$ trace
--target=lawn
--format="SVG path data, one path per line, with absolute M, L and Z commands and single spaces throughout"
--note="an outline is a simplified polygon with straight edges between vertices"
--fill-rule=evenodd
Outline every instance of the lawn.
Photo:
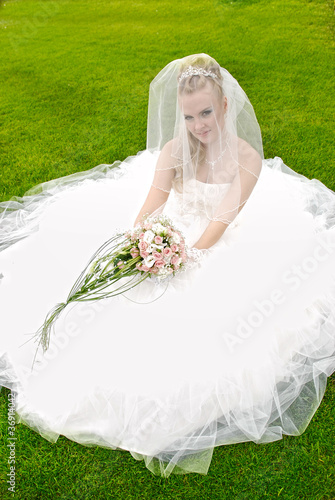
M 0 130 L 0 202 L 21 195 L 36 184 L 125 158 L 145 149 L 148 88 L 151 80 L 169 61 L 194 53 L 204 52 L 211 55 L 236 77 L 252 102 L 263 133 L 265 157 L 281 156 L 287 165 L 309 178 L 317 178 L 335 191 L 334 142 L 334 10 L 331 0 L 206 0 L 198 1 L 154 0 L 0 0 L 0 55 L 1 59 Z M 297 437 L 285 437 L 280 441 L 265 445 L 246 443 L 216 448 L 208 475 L 173 475 L 166 479 L 154 475 L 127 452 L 81 446 L 62 437 L 54 444 L 23 425 L 16 425 L 16 496 L 7 491 L 8 456 L 7 433 L 8 389 L 0 392 L 1 431 L 0 444 L 0 499 L 57 499 L 248 500 L 252 499 L 335 500 L 334 429 L 335 376 L 329 379 L 324 399 L 304 435 Z

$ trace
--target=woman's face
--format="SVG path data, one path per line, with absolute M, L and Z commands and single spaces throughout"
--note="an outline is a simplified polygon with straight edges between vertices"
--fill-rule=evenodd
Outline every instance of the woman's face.
M 186 126 L 192 135 L 205 145 L 212 144 L 221 137 L 221 133 L 224 126 L 224 116 L 226 104 L 225 100 L 217 94 L 219 93 L 213 90 L 213 86 L 209 81 L 203 88 L 195 91 L 190 94 L 184 94 L 179 97 L 179 102 L 184 118 Z

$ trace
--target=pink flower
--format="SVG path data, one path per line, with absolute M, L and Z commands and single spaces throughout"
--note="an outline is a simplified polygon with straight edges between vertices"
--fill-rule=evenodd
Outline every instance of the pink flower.
M 171 264 L 175 266 L 178 266 L 180 261 L 180 258 L 176 255 L 174 255 L 171 259 Z
M 141 257 L 144 258 L 148 257 L 149 256 L 149 252 L 143 251 L 141 251 L 140 254 Z
M 149 230 L 152 229 L 152 224 L 150 223 L 146 223 L 145 225 L 144 223 L 144 228 L 145 230 Z
M 156 266 L 155 266 L 151 268 L 150 272 L 154 274 L 157 274 L 159 270 Z
M 164 256 L 168 258 L 172 256 L 173 253 L 171 248 L 167 247 L 165 248 L 164 248 L 163 252 Z
M 174 244 L 172 245 L 171 246 L 171 250 L 174 254 L 175 253 L 178 251 L 178 245 Z
M 155 236 L 154 240 L 157 245 L 159 245 L 163 243 L 163 238 L 160 236 Z
M 136 262 L 136 268 L 139 270 L 141 270 L 142 265 L 139 261 L 137 264 Z
M 155 261 L 160 260 L 161 260 L 162 256 L 160 255 L 162 254 L 156 251 L 152 251 L 154 252 L 152 254 L 155 260 Z
M 148 267 L 144 265 L 141 267 L 141 269 L 142 271 L 147 272 L 150 270 L 149 267 Z
M 158 260 L 157 262 L 156 260 L 155 266 L 159 269 L 165 266 L 165 262 L 162 260 Z
M 135 258 L 139 255 L 139 251 L 138 248 L 134 247 L 132 249 L 131 247 L 130 253 L 133 258 Z
M 144 251 L 148 248 L 148 244 L 146 242 L 142 241 L 141 241 L 138 246 L 140 250 L 140 251 Z
M 142 232 L 139 234 L 139 239 L 143 239 L 145 234 L 146 233 Z

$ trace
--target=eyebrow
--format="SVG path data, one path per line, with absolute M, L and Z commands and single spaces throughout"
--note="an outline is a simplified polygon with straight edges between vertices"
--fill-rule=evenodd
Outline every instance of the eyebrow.
M 211 109 L 212 109 L 212 106 L 210 106 L 206 108 L 199 112 L 199 114 L 203 114 L 202 113 Z M 184 117 L 192 117 L 192 115 L 186 114 L 184 114 Z

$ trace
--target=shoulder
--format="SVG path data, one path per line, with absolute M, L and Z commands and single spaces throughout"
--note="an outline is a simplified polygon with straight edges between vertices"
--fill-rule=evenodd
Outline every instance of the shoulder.
M 166 167 L 170 167 L 168 168 L 174 167 L 177 165 L 177 161 L 176 152 L 178 148 L 178 143 L 176 138 L 174 138 L 166 143 L 163 147 L 160 154 L 158 162 L 161 163 L 159 164 L 164 163 Z
M 248 143 L 244 140 L 240 138 L 238 138 L 238 149 L 239 157 L 244 160 L 246 161 L 248 160 L 252 162 L 261 162 L 261 157 L 257 151 Z
M 173 139 L 169 141 L 163 146 L 162 151 L 163 152 L 166 154 L 168 154 L 172 155 L 172 153 L 177 151 L 179 147 L 179 142 L 180 142 L 178 138 L 173 138 Z
M 242 139 L 238 137 L 238 152 L 239 162 L 243 166 L 250 168 L 255 172 L 260 171 L 262 164 L 262 159 L 258 152 L 248 143 Z

